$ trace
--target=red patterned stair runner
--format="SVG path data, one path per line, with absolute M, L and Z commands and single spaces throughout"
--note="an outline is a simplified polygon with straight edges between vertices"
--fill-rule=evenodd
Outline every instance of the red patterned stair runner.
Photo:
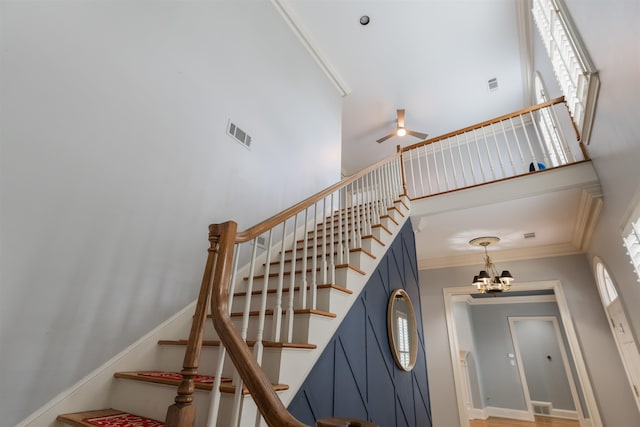
M 122 414 L 90 418 L 85 418 L 83 421 L 96 426 L 103 427 L 161 427 L 165 425 L 164 423 L 156 420 L 135 415 L 127 413 Z
M 138 372 L 138 375 L 158 378 L 162 378 L 174 380 L 182 380 L 182 376 L 180 373 L 174 372 L 146 371 Z M 215 377 L 207 375 L 196 375 L 194 378 L 194 382 L 199 383 L 206 383 L 211 384 L 215 381 Z M 232 380 L 225 377 L 221 377 L 221 382 L 229 382 Z

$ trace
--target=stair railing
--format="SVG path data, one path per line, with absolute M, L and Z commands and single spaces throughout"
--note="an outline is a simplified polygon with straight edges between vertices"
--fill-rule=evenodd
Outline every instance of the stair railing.
M 563 96 L 550 101 L 527 108 L 402 148 L 407 194 L 409 199 L 413 200 L 524 175 L 533 172 L 588 160 L 588 156 L 566 106 Z M 565 133 L 575 133 L 575 138 L 567 139 Z
M 246 392 L 250 393 L 259 411 L 255 416 L 255 426 L 260 425 L 262 416 L 269 426 L 305 426 L 289 413 L 277 394 L 278 384 L 274 385 L 262 364 L 264 347 L 293 343 L 310 344 L 303 328 L 293 321 L 296 314 L 324 313 L 318 290 L 336 285 L 337 277 L 349 269 L 350 252 L 361 247 L 362 238 L 372 234 L 372 224 L 377 224 L 404 191 L 401 157 L 399 153 L 349 177 L 261 223 L 238 233 L 235 221 L 209 226 L 210 248 L 181 373 L 183 377 L 174 402 L 167 412 L 166 425 L 170 427 L 192 427 L 195 419 L 193 397 L 207 319 L 207 306 L 211 309 L 214 327 L 221 342 L 208 417 L 210 426 L 214 426 L 223 416 L 230 427 L 239 425 L 240 417 L 248 416 L 242 412 L 242 398 Z M 372 426 L 364 421 L 331 418 L 322 420 L 323 425 L 347 426 L 352 425 Z M 220 414 L 222 391 L 234 392 L 233 404 L 230 413 Z M 243 304 L 234 303 L 234 295 L 244 295 Z M 222 377 L 233 376 L 232 387 Z M 229 357 L 236 369 L 224 362 Z M 251 295 L 259 297 L 258 302 Z

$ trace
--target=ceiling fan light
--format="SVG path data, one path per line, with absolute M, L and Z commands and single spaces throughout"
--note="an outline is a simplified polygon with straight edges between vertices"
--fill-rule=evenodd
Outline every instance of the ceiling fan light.
M 399 136 L 405 136 L 407 132 L 405 128 L 401 127 L 399 127 L 396 132 L 396 135 Z

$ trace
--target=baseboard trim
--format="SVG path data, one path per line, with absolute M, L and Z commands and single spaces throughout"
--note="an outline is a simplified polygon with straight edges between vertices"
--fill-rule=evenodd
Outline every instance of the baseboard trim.
M 58 414 L 65 412 L 73 412 L 85 409 L 81 407 L 76 408 L 67 404 L 68 400 L 79 395 L 91 401 L 91 396 L 102 395 L 108 393 L 107 389 L 97 392 L 91 389 L 92 381 L 101 377 L 102 382 L 111 380 L 114 372 L 118 370 L 118 366 L 125 362 L 137 351 L 146 347 L 152 348 L 157 346 L 157 341 L 161 336 L 166 327 L 171 327 L 173 322 L 189 321 L 195 309 L 196 302 L 194 301 L 142 337 L 79 381 L 52 399 L 18 424 L 16 427 L 29 427 L 50 426 L 54 424 Z M 99 405 L 106 405 L 106 399 L 97 398 L 93 403 Z
M 486 420 L 489 416 L 487 411 L 486 408 L 482 409 L 475 408 L 471 408 L 468 412 L 469 419 L 473 419 Z
M 486 407 L 485 409 L 489 417 L 496 417 L 512 419 L 526 421 L 535 421 L 533 413 L 526 410 L 518 410 L 507 408 L 490 407 Z

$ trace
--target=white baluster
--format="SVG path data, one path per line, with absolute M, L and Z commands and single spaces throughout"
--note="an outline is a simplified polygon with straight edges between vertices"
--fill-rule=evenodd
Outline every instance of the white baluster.
M 459 138 L 459 134 L 454 135 L 456 139 L 456 143 L 458 150 L 458 156 L 460 160 L 460 164 L 463 182 L 464 187 L 468 186 L 466 175 L 466 169 L 464 164 L 464 160 L 462 154 L 461 144 Z
M 301 301 L 299 307 L 303 309 L 307 307 L 306 300 L 307 302 L 307 289 L 308 285 L 307 276 L 308 252 L 309 232 L 308 228 L 309 222 L 309 207 L 305 208 L 304 223 L 303 250 L 301 276 L 300 290 L 301 294 Z
M 494 167 L 493 162 L 493 156 L 492 156 L 490 151 L 486 134 L 485 127 L 481 128 L 485 145 L 488 161 L 490 167 L 491 175 L 493 180 L 496 180 L 496 176 Z
M 538 170 L 538 162 L 535 155 L 525 124 L 523 117 L 523 115 L 519 115 L 519 116 L 524 134 L 530 153 L 535 170 Z
M 334 193 L 331 194 L 330 213 L 330 246 L 329 255 L 330 253 L 329 271 L 330 283 L 335 285 L 335 253 L 336 247 L 335 247 L 334 224 L 335 216 L 334 205 Z
M 527 172 L 528 171 L 528 167 L 526 165 L 521 145 L 518 136 L 515 126 L 513 122 L 513 118 L 509 118 L 509 122 L 516 142 L 516 146 L 517 146 L 520 159 L 520 163 L 522 167 L 523 172 Z
M 285 322 L 286 324 L 286 337 L 285 341 L 290 343 L 292 340 L 294 316 L 295 283 L 296 274 L 297 242 L 298 218 L 299 214 L 296 214 L 294 220 L 293 242 L 292 247 L 290 274 L 289 293 Z
M 505 143 L 511 167 L 512 173 L 511 177 L 517 175 L 517 173 L 513 159 L 512 152 L 509 141 L 507 132 L 504 125 L 505 120 L 501 120 L 500 123 L 502 131 L 502 133 Z
M 428 183 L 429 193 L 427 194 L 433 194 L 433 188 L 431 174 L 429 166 L 429 156 L 427 150 L 428 145 L 424 145 L 423 148 L 425 160 L 426 170 Z M 423 193 L 422 196 L 428 195 L 424 193 Z
M 474 164 L 475 162 L 472 157 L 470 146 L 471 145 L 468 139 L 468 132 L 464 133 L 465 138 L 465 142 L 467 149 L 470 167 L 471 169 L 472 179 L 472 183 L 477 185 L 478 181 L 476 177 L 475 168 Z
M 323 209 L 322 218 L 323 219 L 322 226 L 322 259 L 321 263 L 322 277 L 322 284 L 328 284 L 328 262 L 327 246 L 328 228 L 326 202 L 326 197 L 324 197 L 323 202 L 322 211 Z
M 473 136 L 473 140 L 475 145 L 478 156 L 478 165 L 480 169 L 482 179 L 482 183 L 487 182 L 487 179 L 484 172 L 484 163 L 482 159 L 480 148 L 480 143 L 476 133 L 476 129 L 473 129 L 472 132 Z
M 454 184 L 454 188 L 459 188 L 458 184 L 457 175 L 457 171 L 455 166 L 455 162 L 453 154 L 452 142 L 452 138 L 446 138 L 449 143 L 449 151 L 452 168 Z
M 316 293 L 318 282 L 317 284 L 318 255 L 318 205 L 317 201 L 314 205 L 314 219 L 313 242 L 312 257 L 311 280 L 311 284 L 310 307 L 308 307 L 312 309 L 316 309 Z M 303 270 L 303 274 L 307 275 L 307 272 Z
M 545 165 L 549 165 L 553 164 L 550 161 L 547 148 L 540 134 L 537 126 L 537 122 L 536 122 L 532 112 L 530 110 L 529 114 L 532 124 L 534 130 L 536 135 L 536 139 L 541 150 L 543 154 Z M 539 170 L 537 164 L 535 164 L 535 170 Z
M 494 143 L 498 157 L 500 168 L 502 172 L 502 178 L 505 178 L 506 176 L 502 155 L 495 131 L 495 124 L 493 124 L 489 127 L 491 127 L 492 135 L 493 135 Z
M 286 234 L 287 226 L 287 219 L 282 224 L 282 234 L 280 248 L 280 254 L 279 261 L 280 263 L 278 275 L 278 282 L 276 294 L 276 298 L 273 315 L 272 333 L 273 341 L 281 341 L 282 313 L 282 298 L 284 286 L 285 253 Z M 293 276 L 294 272 L 291 273 Z

